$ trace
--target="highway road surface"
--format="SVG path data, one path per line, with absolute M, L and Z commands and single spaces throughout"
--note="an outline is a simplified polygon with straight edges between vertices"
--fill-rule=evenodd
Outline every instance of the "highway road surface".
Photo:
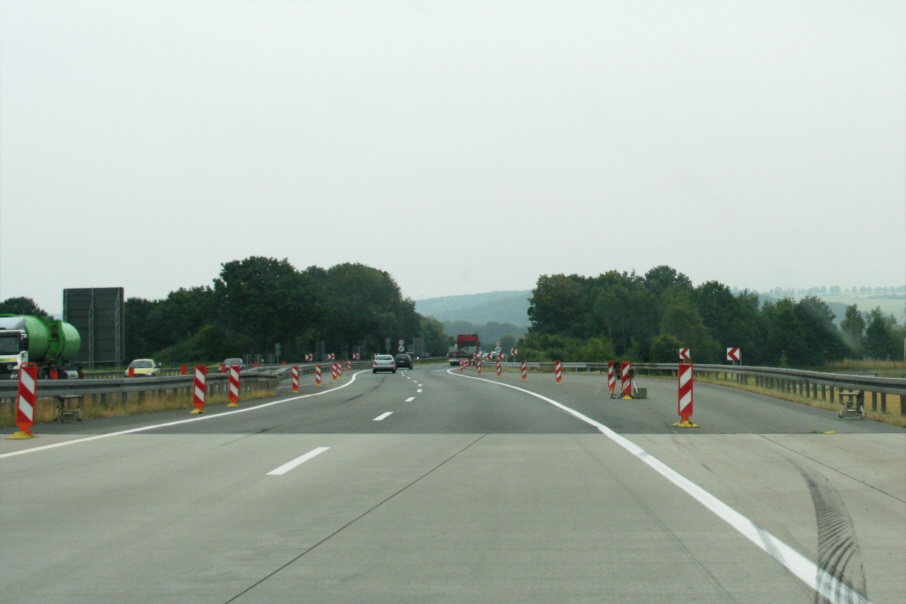
M 605 377 L 567 373 L 561 386 L 549 375 L 483 374 L 435 364 L 391 374 L 351 372 L 319 389 L 308 383 L 295 396 L 284 386 L 273 400 L 242 402 L 238 410 L 215 406 L 199 417 L 180 411 L 34 427 L 38 439 L 0 442 L 0 600 L 7 602 L 71 603 L 452 602 L 859 602 L 906 602 L 906 431 L 868 421 L 837 419 L 837 414 L 717 386 L 695 385 L 695 429 L 678 429 L 676 382 L 641 378 L 648 400 L 609 399 Z

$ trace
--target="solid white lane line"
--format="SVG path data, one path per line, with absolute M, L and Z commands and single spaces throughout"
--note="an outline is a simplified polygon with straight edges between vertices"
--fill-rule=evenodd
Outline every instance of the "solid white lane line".
M 415 398 L 414 396 L 405 400 L 405 402 L 412 402 Z
M 267 475 L 283 475 L 300 465 L 328 450 L 330 447 L 319 447 L 283 465 L 268 473 Z
M 393 412 L 386 412 L 375 418 L 374 419 L 373 421 L 381 421 L 386 418 L 393 414 L 391 413 Z
M 542 400 L 572 415 L 578 419 L 594 427 L 625 450 L 639 459 L 696 500 L 769 555 L 807 585 L 829 601 L 838 604 L 861 604 L 869 602 L 864 596 L 818 567 L 810 560 L 693 482 L 683 476 L 628 439 L 618 434 L 606 426 L 546 396 L 515 386 L 487 379 L 463 375 L 451 369 L 448 374 L 455 376 L 484 382 L 513 389 Z
M 72 445 L 85 443 L 121 435 L 138 433 L 156 429 L 200 421 L 211 420 L 254 411 L 268 407 L 315 396 L 320 396 L 352 385 L 359 374 L 368 372 L 364 370 L 352 375 L 348 383 L 314 393 L 292 397 L 231 411 L 219 413 L 215 415 L 203 415 L 184 420 L 180 420 L 159 424 L 151 425 L 115 432 L 103 434 L 75 440 L 62 442 L 1 454 L 0 459 L 33 453 Z

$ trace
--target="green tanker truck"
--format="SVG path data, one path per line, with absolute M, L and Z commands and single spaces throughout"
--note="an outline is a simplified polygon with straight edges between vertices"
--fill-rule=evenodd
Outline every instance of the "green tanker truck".
M 67 322 L 41 317 L 22 315 L 0 315 L 0 379 L 18 379 L 20 365 L 26 362 L 36 363 L 39 367 L 39 379 L 49 378 L 55 370 L 58 378 L 78 377 L 78 369 L 68 363 L 78 354 L 81 344 L 81 339 L 77 329 Z

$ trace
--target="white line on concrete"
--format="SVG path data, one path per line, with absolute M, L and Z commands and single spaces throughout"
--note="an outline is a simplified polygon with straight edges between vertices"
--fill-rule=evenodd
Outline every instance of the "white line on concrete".
M 394 412 L 386 412 L 373 419 L 375 420 L 372 421 L 381 421 L 386 418 L 390 416 Z
M 318 447 L 307 453 L 271 471 L 266 475 L 283 475 L 300 465 L 328 450 L 330 447 Z
M 611 429 L 579 412 L 543 395 L 505 383 L 460 374 L 451 369 L 446 372 L 456 377 L 475 380 L 516 390 L 542 400 L 568 413 L 599 430 L 603 434 L 691 496 L 786 568 L 804 583 L 829 601 L 838 604 L 869 604 L 864 596 L 821 569 L 803 555 L 756 524 L 690 480 L 681 475 L 634 443 Z
M 350 386 L 359 374 L 367 372 L 367 370 L 352 375 L 348 383 L 311 394 L 302 395 L 231 411 L 219 413 L 215 415 L 203 415 L 184 420 L 146 426 L 74 440 L 62 442 L 1 454 L 0 459 L 42 451 L 99 440 L 116 436 L 141 432 L 199 421 L 211 420 L 247 412 L 302 399 L 321 395 Z
M 414 396 L 406 399 L 405 402 L 412 402 L 415 398 Z
M 417 393 L 422 393 L 422 389 L 420 387 L 418 390 L 417 388 Z

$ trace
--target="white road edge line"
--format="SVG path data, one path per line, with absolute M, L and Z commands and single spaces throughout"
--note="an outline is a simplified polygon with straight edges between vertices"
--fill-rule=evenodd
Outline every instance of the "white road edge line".
M 800 553 L 759 526 L 693 482 L 671 468 L 628 439 L 618 434 L 608 427 L 554 400 L 540 394 L 501 382 L 459 374 L 451 369 L 446 372 L 454 376 L 509 388 L 519 391 L 542 400 L 572 415 L 578 419 L 594 427 L 628 452 L 635 456 L 692 497 L 769 555 L 804 583 L 829 601 L 838 604 L 870 604 L 864 596 L 821 569 Z
M 406 399 L 405 402 L 412 402 L 415 398 L 414 396 Z
M 386 412 L 373 419 L 375 420 L 372 421 L 381 421 L 386 418 L 393 414 L 393 412 Z
M 317 447 L 311 451 L 267 473 L 268 476 L 283 475 L 300 465 L 328 450 L 330 447 Z
M 348 383 L 332 388 L 309 394 L 293 397 L 227 412 L 223 412 L 215 415 L 202 415 L 188 419 L 153 425 L 93 436 L 76 440 L 62 442 L 1 454 L 0 459 L 33 453 L 72 445 L 85 443 L 121 435 L 136 433 L 199 421 L 211 420 L 229 416 L 240 413 L 244 413 L 276 405 L 311 397 L 318 396 L 350 386 L 359 374 L 368 372 L 364 370 L 352 375 Z

